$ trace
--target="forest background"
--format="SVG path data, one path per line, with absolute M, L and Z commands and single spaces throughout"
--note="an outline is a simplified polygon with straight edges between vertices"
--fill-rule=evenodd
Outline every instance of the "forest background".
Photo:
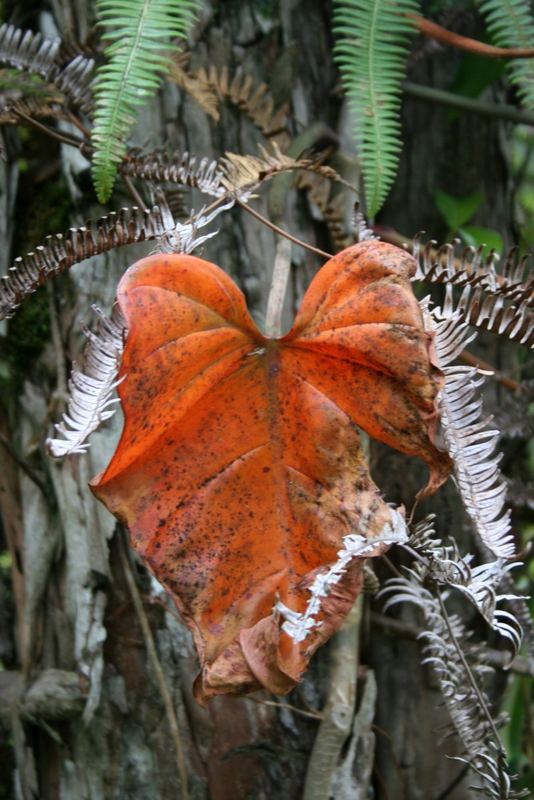
M 45 441 L 67 406 L 69 370 L 84 348 L 81 319 L 93 326 L 91 303 L 110 313 L 120 277 L 131 263 L 154 249 L 154 241 L 120 247 L 112 216 L 95 257 L 64 266 L 0 325 L 0 717 L 1 721 L 0 798 L 30 798 L 299 798 L 461 799 L 479 796 L 463 763 L 444 757 L 465 752 L 459 737 L 442 737 L 448 717 L 436 673 L 421 661 L 422 612 L 406 604 L 387 613 L 375 590 L 408 561 L 402 550 L 375 564 L 357 615 L 315 657 L 301 684 L 286 699 L 267 694 L 216 698 L 203 710 L 192 699 L 191 685 L 198 668 L 192 642 L 168 598 L 129 549 L 125 533 L 91 495 L 87 481 L 108 463 L 122 426 L 118 414 L 93 436 L 90 452 L 55 462 L 45 451 Z M 62 44 L 48 54 L 0 34 L 0 116 L 3 158 L 0 164 L 1 273 L 52 235 L 131 206 L 165 205 L 180 225 L 205 201 L 195 185 L 200 159 L 219 161 L 227 153 L 264 159 L 256 197 L 221 213 L 210 227 L 218 236 L 203 243 L 200 255 L 220 265 L 241 287 L 256 321 L 264 325 L 275 260 L 286 240 L 243 205 L 322 252 L 335 253 L 367 233 L 409 248 L 419 230 L 442 244 L 457 237 L 465 247 L 487 245 L 503 257 L 513 245 L 528 253 L 534 238 L 534 60 L 487 53 L 493 47 L 533 47 L 531 10 L 527 2 L 429 2 L 405 4 L 420 22 L 384 35 L 405 36 L 390 88 L 401 124 L 374 140 L 362 127 L 341 56 L 335 57 L 334 9 L 352 4 L 266 0 L 203 2 L 172 49 L 172 66 L 157 93 L 149 89 L 138 105 L 114 186 L 91 149 L 91 126 L 107 119 L 94 114 L 93 74 L 105 64 L 106 9 L 89 0 L 3 1 L 1 21 Z M 534 575 L 528 548 L 534 533 L 534 451 L 531 440 L 533 363 L 528 348 L 482 331 L 466 357 L 495 373 L 485 384 L 484 401 L 498 431 L 516 549 L 525 565 L 514 571 L 518 595 L 530 596 Z M 534 668 L 525 648 L 507 670 L 506 645 L 471 607 L 453 598 L 453 609 L 485 644 L 485 659 L 495 670 L 485 686 L 494 719 L 501 719 L 500 734 L 516 789 L 534 793 Z M 371 473 L 388 501 L 410 505 L 422 482 L 422 468 L 381 444 L 370 442 Z M 454 537 L 461 551 L 481 554 L 452 482 L 419 511 L 437 514 L 439 535 Z M 296 244 L 291 246 L 289 282 L 282 325 L 287 330 L 309 283 L 325 258 Z M 494 10 L 520 22 L 507 40 L 490 24 Z M 157 219 L 135 217 L 138 240 L 162 234 Z M 388 21 L 391 4 L 376 2 L 362 5 Z M 354 199 L 359 199 L 368 222 L 353 222 Z M 378 49 L 371 72 L 391 67 Z M 288 171 L 283 155 L 313 168 Z M 345 717 L 340 725 L 333 712 L 341 691 Z M 77 57 L 70 84 L 57 77 Z M 376 154 L 383 156 L 386 181 L 379 184 Z M 357 191 L 320 173 L 327 166 Z M 443 286 L 431 287 L 436 303 L 443 302 Z M 430 290 L 421 281 L 414 286 L 419 299 Z M 361 49 L 360 57 L 371 54 L 370 40 Z M 120 17 L 120 3 L 109 4 Z

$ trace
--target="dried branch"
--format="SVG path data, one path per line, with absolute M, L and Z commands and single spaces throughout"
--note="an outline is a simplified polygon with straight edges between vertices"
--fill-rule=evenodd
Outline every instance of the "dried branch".
M 26 255 L 15 260 L 7 275 L 2 277 L 0 284 L 0 319 L 10 317 L 25 297 L 41 286 L 51 277 L 67 271 L 74 265 L 94 256 L 111 250 L 121 246 L 156 239 L 165 235 L 169 230 L 169 223 L 157 205 L 152 210 L 124 209 L 117 213 L 113 212 L 94 223 L 90 221 L 83 227 L 70 229 L 65 235 L 57 234 L 46 238 L 45 243 Z

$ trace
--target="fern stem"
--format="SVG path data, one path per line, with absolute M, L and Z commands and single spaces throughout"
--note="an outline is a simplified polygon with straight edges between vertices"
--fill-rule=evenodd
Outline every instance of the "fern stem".
M 30 116 L 21 111 L 14 108 L 12 111 L 21 121 L 30 126 L 63 144 L 66 144 L 78 148 L 82 153 L 85 149 L 85 155 L 90 147 L 89 143 L 76 137 L 69 136 L 47 126 Z
M 499 754 L 503 754 L 502 744 L 492 716 L 488 708 L 485 698 L 480 689 L 460 644 L 457 639 L 453 629 L 440 591 L 436 587 L 436 594 L 445 623 L 450 637 L 459 658 L 465 670 L 472 688 L 475 694 L 489 726 L 495 739 Z
M 428 101 L 493 118 L 500 119 L 520 124 L 534 125 L 534 113 L 520 110 L 511 105 L 491 103 L 463 96 L 443 90 L 405 81 L 403 87 L 405 93 L 417 99 Z

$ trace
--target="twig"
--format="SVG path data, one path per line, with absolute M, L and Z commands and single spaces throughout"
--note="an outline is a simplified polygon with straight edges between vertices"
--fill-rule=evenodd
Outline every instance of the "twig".
M 320 721 L 324 719 L 324 715 L 320 712 L 312 712 L 301 709 L 291 704 L 259 699 L 251 696 L 243 696 L 246 700 L 270 707 L 274 707 L 288 710 L 305 717 Z
M 463 779 L 467 773 L 471 766 L 471 765 L 468 761 L 463 767 L 456 776 L 449 784 L 434 800 L 445 800 L 459 784 Z
M 265 225 L 278 234 L 284 237 L 290 241 L 324 258 L 329 259 L 333 257 L 333 255 L 310 245 L 299 238 L 295 237 L 273 223 L 257 211 L 238 199 L 235 203 L 241 208 L 249 213 Z
M 436 23 L 426 19 L 416 14 L 407 14 L 412 18 L 418 30 L 427 37 L 457 48 L 491 58 L 534 58 L 534 48 L 504 48 L 491 45 L 481 41 L 452 32 Z
M 16 452 L 7 439 L 4 434 L 0 433 L 0 444 L 2 444 L 6 451 L 12 459 L 35 485 L 40 489 L 43 495 L 47 496 L 47 488 L 45 484 L 34 471 Z
M 147 206 L 131 180 L 130 176 L 123 174 L 122 176 L 125 184 L 133 199 L 137 206 L 143 211 Z
M 517 109 L 513 106 L 504 104 L 496 104 L 462 96 L 454 93 L 431 87 L 405 81 L 402 86 L 406 94 L 415 98 L 474 113 L 491 118 L 502 119 L 517 123 L 528 125 L 534 125 L 534 113 Z
M 124 574 L 132 600 L 142 631 L 149 660 L 153 668 L 164 706 L 175 747 L 177 763 L 181 787 L 181 800 L 189 800 L 189 795 L 187 773 L 183 749 L 176 715 L 173 702 L 157 652 L 149 622 L 131 568 L 125 542 L 119 533 L 119 548 Z
M 16 109 L 12 109 L 14 114 L 27 124 L 33 127 L 48 136 L 62 143 L 78 148 L 82 153 L 84 150 L 91 149 L 89 143 L 76 137 L 71 137 L 47 126 L 28 115 Z
M 70 121 L 78 128 L 83 135 L 85 139 L 90 139 L 91 133 L 90 131 L 75 114 L 71 111 L 66 111 Z
M 65 374 L 66 358 L 56 306 L 53 288 L 49 282 L 47 285 L 48 305 L 50 318 L 51 336 L 54 349 L 54 356 L 56 371 L 56 381 L 57 385 L 56 392 L 64 403 L 68 397 L 68 388 Z
M 287 239 L 280 237 L 277 243 L 272 279 L 267 303 L 267 307 L 265 323 L 265 332 L 268 337 L 276 338 L 280 336 L 282 331 L 282 321 L 283 309 L 291 265 L 291 244 Z
M 391 560 L 387 555 L 383 554 L 381 557 L 384 562 L 388 567 L 392 573 L 398 577 L 403 577 L 403 576 L 399 569 L 395 566 Z

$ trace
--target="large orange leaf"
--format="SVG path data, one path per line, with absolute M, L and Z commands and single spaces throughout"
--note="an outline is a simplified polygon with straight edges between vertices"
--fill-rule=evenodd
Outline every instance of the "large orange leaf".
M 420 310 L 408 282 L 416 264 L 410 255 L 390 245 L 368 241 L 345 250 L 326 263 L 310 285 L 291 332 L 277 340 L 264 337 L 250 319 L 242 293 L 221 269 L 199 258 L 179 255 L 156 255 L 140 261 L 128 270 L 118 288 L 118 299 L 129 330 L 119 389 L 126 421 L 121 441 L 108 468 L 92 482 L 94 492 L 129 528 L 133 544 L 162 583 L 170 590 L 194 637 L 203 667 L 195 688 L 200 701 L 212 694 L 252 690 L 264 685 L 278 694 L 289 690 L 299 678 L 313 652 L 340 626 L 360 589 L 364 556 L 380 554 L 403 525 L 401 514 L 386 505 L 369 475 L 356 426 L 400 451 L 426 460 L 431 476 L 422 494 L 434 491 L 448 476 L 449 460 L 433 443 L 436 395 L 442 378 L 430 361 L 430 336 L 423 330 Z

